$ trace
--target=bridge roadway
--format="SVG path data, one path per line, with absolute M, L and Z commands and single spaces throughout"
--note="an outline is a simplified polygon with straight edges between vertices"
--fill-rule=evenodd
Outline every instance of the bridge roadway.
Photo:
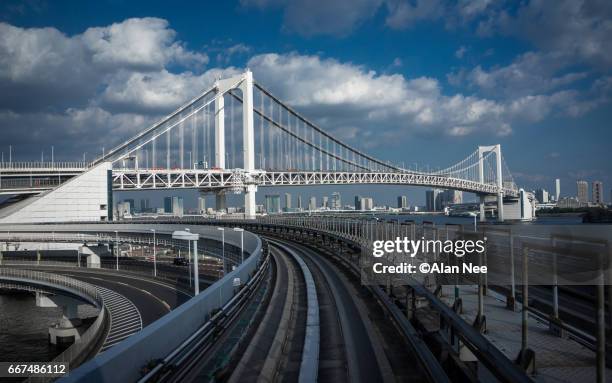
M 219 343 L 192 360 L 188 365 L 174 366 L 176 374 L 161 381 L 208 381 L 212 376 L 221 377 L 232 383 L 262 381 L 301 381 L 315 370 L 314 378 L 320 382 L 349 382 L 422 381 L 426 380 L 416 361 L 393 327 L 379 311 L 377 306 L 368 301 L 368 295 L 360 291 L 353 281 L 322 254 L 311 248 L 292 242 L 268 238 L 275 271 L 275 281 L 269 302 L 246 346 L 237 358 L 222 367 L 214 363 L 220 351 L 229 348 L 222 343 L 231 341 L 232 335 L 220 337 Z M 317 332 L 306 332 L 307 318 L 311 316 L 307 272 L 314 283 L 318 313 Z M 231 327 L 225 330 L 229 334 L 236 330 Z M 308 336 L 316 336 L 314 344 Z M 305 269 L 301 268 L 298 262 L 303 262 Z M 304 346 L 308 342 L 317 346 Z M 317 353 L 312 359 L 314 349 Z

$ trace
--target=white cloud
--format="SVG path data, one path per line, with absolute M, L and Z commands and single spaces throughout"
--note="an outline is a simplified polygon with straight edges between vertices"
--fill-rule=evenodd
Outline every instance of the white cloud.
M 372 131 L 377 132 L 392 131 L 401 138 L 411 134 L 437 134 L 462 135 L 485 132 L 496 135 L 505 135 L 511 132 L 510 124 L 506 120 L 506 106 L 490 100 L 458 94 L 450 96 L 442 94 L 439 83 L 436 79 L 425 77 L 408 79 L 398 74 L 378 74 L 362 67 L 316 56 L 265 54 L 253 57 L 248 64 L 260 83 L 272 87 L 273 92 L 288 103 L 306 111 L 307 115 L 317 120 L 324 128 L 332 130 L 358 127 L 360 131 Z M 371 139 L 380 139 L 379 145 L 388 136 L 380 135 Z
M 455 55 L 456 58 L 461 59 L 463 58 L 468 49 L 464 46 L 462 45 L 456 50 Z
M 132 18 L 106 27 L 88 28 L 81 37 L 85 45 L 91 52 L 91 59 L 94 64 L 113 66 L 125 66 L 149 69 L 161 69 L 172 61 L 182 64 L 191 65 L 203 65 L 208 62 L 208 58 L 205 54 L 188 51 L 181 42 L 175 42 L 176 32 L 169 28 L 166 20 L 155 18 L 146 18 L 136 19 Z
M 403 29 L 411 27 L 417 22 L 424 20 L 428 20 L 440 18 L 444 13 L 444 9 L 442 3 L 438 0 L 417 0 L 413 5 L 411 2 L 400 0 L 389 0 L 386 2 L 388 14 L 386 21 L 386 25 L 394 29 Z

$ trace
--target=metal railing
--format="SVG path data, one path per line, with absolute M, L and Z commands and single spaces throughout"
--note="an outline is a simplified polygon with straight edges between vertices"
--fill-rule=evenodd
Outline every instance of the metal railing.
M 0 171 L 7 170 L 28 170 L 32 169 L 43 170 L 84 170 L 90 167 L 93 163 L 81 161 L 65 161 L 43 162 L 37 161 L 17 162 L 13 161 L 9 162 L 5 161 L 6 162 L 0 162 Z

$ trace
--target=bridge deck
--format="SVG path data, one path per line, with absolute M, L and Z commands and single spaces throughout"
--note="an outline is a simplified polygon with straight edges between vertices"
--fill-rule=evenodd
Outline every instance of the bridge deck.
M 596 357 L 595 353 L 574 340 L 562 338 L 551 333 L 547 324 L 542 323 L 530 315 L 528 321 L 528 345 L 535 353 L 536 374 L 532 378 L 537 382 L 565 382 L 570 383 L 596 381 Z M 487 323 L 487 332 L 485 336 L 502 352 L 511 360 L 515 360 L 521 348 L 521 320 L 520 303 L 516 303 L 519 308 L 514 312 L 506 308 L 506 303 L 502 297 L 491 291 L 484 299 L 484 313 Z M 462 316 L 468 323 L 472 323 L 477 313 L 478 299 L 477 286 L 460 286 L 460 293 L 463 303 L 463 311 Z M 444 286 L 442 299 L 451 305 L 454 300 L 454 286 Z M 606 368 L 607 381 L 612 381 L 612 369 Z

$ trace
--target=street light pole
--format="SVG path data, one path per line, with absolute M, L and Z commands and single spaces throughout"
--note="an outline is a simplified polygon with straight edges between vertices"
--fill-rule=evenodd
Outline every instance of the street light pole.
M 241 263 L 245 262 L 244 261 L 244 229 L 240 228 L 234 228 L 234 231 L 239 232 L 240 232 L 241 236 Z
M 116 238 L 116 247 L 115 251 L 116 255 L 116 269 L 118 272 L 118 261 L 119 253 L 118 236 L 118 232 L 119 231 L 115 230 Z
M 226 273 L 226 269 L 225 252 L 225 247 L 224 232 L 224 228 L 220 227 L 216 228 L 221 231 L 222 235 L 222 255 L 223 271 L 223 275 L 227 274 Z
M 199 295 L 199 270 L 197 256 L 197 239 L 193 241 L 194 255 L 194 279 L 195 295 Z
M 155 229 L 151 229 L 149 230 L 153 232 L 153 248 L 154 252 L 153 256 L 154 266 L 154 274 L 155 278 L 157 276 L 156 263 L 156 233 Z
M 178 239 L 182 240 L 193 241 L 194 251 L 194 276 L 195 280 L 194 287 L 194 291 L 195 295 L 199 295 L 199 271 L 197 257 L 197 242 L 199 238 L 199 235 L 195 233 L 191 233 L 187 231 L 175 231 L 172 235 L 172 239 Z

